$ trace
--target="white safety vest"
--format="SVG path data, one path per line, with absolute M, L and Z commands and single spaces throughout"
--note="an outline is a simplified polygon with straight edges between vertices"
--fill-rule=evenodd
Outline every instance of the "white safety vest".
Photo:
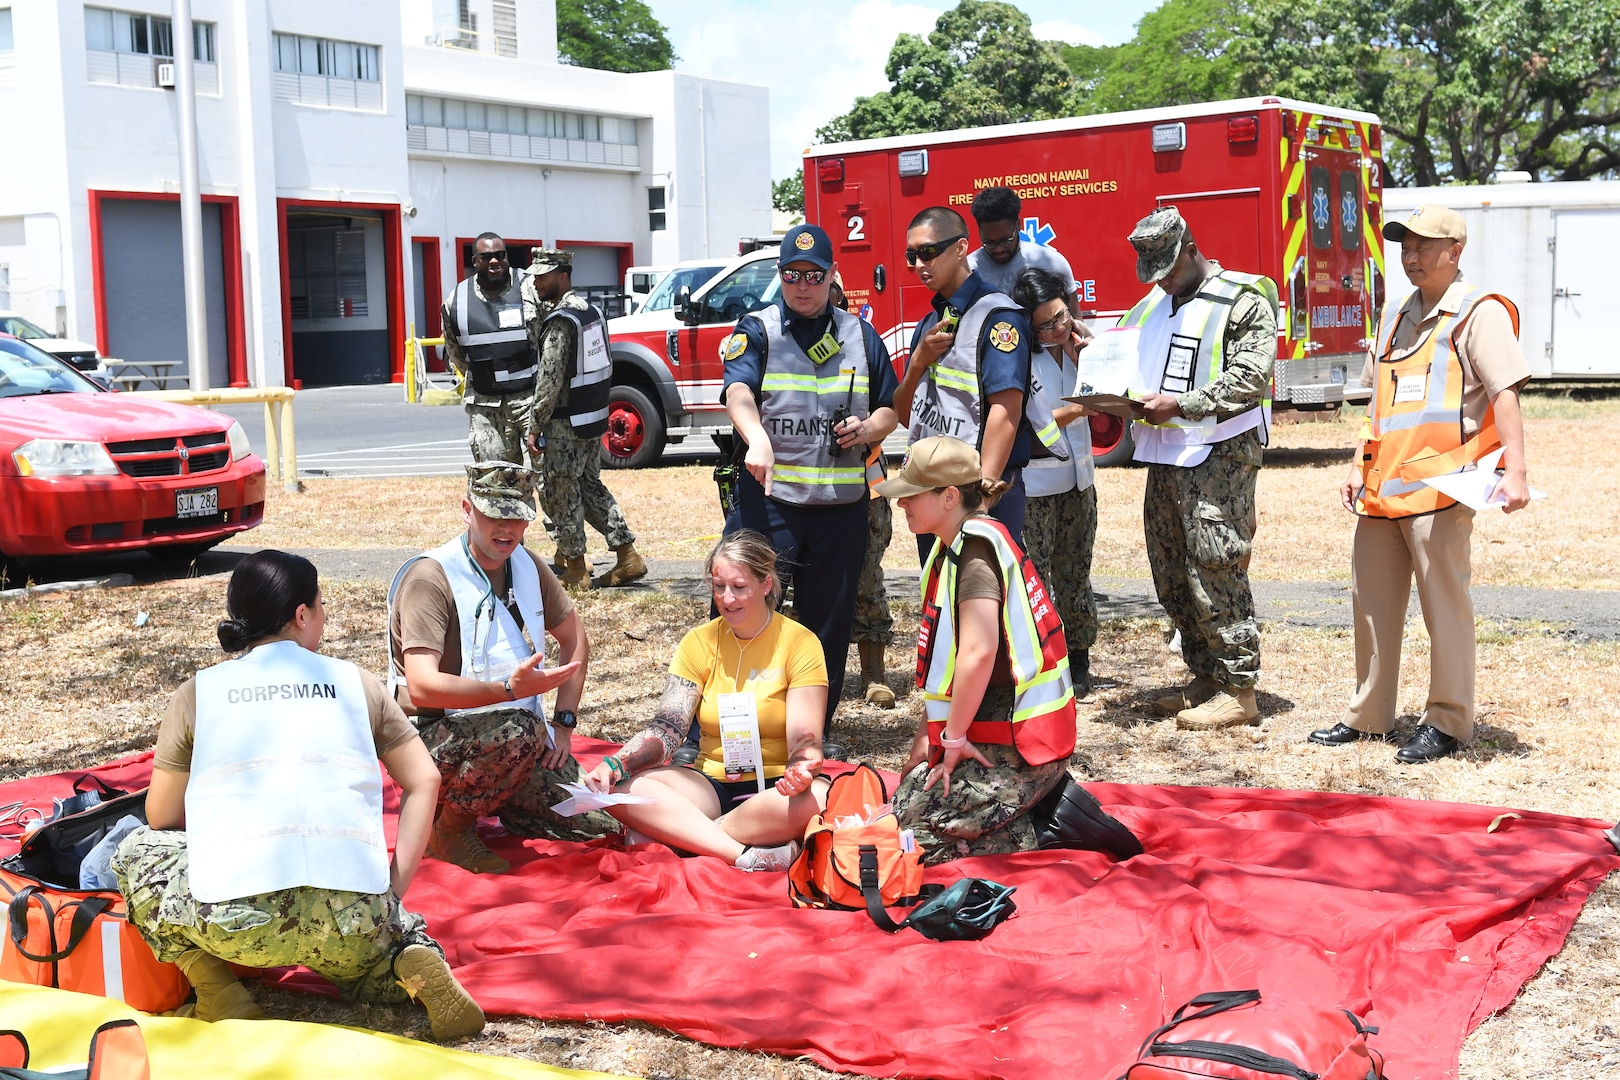
M 1053 496 L 1073 490 L 1083 491 L 1094 485 L 1095 475 L 1089 420 L 1081 417 L 1065 428 L 1056 428 L 1062 456 L 1052 451 L 1051 456 L 1032 457 L 1024 469 L 1026 492 L 1029 497 Z M 1051 411 L 1064 405 L 1064 395 L 1073 392 L 1078 378 L 1078 369 L 1062 350 L 1040 347 L 1032 352 L 1031 397 L 1039 396 Z
M 487 576 L 469 554 L 464 534 L 440 547 L 411 558 L 397 572 L 387 594 L 387 619 L 391 694 L 407 681 L 394 659 L 393 612 L 398 590 L 407 570 L 420 559 L 430 558 L 443 567 L 455 601 L 461 639 L 462 676 L 486 682 L 501 682 L 534 653 L 503 599 L 496 596 Z M 510 593 L 531 635 L 538 641 L 543 638 L 545 623 L 539 575 L 532 559 L 521 549 L 508 560 Z M 473 708 L 444 710 L 448 716 L 517 708 L 527 709 L 544 720 L 543 697 L 533 696 Z
M 1201 285 L 1197 294 L 1175 311 L 1164 291 L 1156 286 L 1119 321 L 1119 328 L 1138 328 L 1138 373 L 1131 389 L 1144 393 L 1185 394 L 1214 382 L 1222 373 L 1225 331 L 1237 299 L 1247 290 L 1257 291 L 1277 310 L 1276 286 L 1267 277 L 1219 269 Z M 1223 420 L 1210 416 L 1196 421 L 1178 417 L 1156 426 L 1139 419 L 1133 430 L 1136 461 L 1192 467 L 1207 459 L 1210 447 L 1252 429 L 1259 430 L 1262 445 L 1266 444 L 1271 410 L 1269 384 L 1263 398 L 1253 407 Z
M 313 653 L 290 641 L 274 641 L 197 674 L 195 739 L 185 802 L 191 892 L 201 902 L 216 903 L 298 886 L 379 895 L 390 889 L 388 849 L 383 831 L 382 782 L 365 694 L 357 668 L 351 663 Z

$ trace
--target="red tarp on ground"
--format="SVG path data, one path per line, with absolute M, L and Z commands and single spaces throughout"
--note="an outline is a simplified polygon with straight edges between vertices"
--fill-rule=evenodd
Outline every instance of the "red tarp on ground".
M 1141 837 L 1148 854 L 1118 866 L 1092 853 L 1052 852 L 961 861 L 928 874 L 941 883 L 969 874 L 1017 886 L 1018 914 L 982 942 L 936 943 L 908 931 L 886 936 L 861 913 L 791 909 L 783 874 L 740 874 L 711 858 L 681 859 L 659 846 L 631 848 L 496 839 L 491 845 L 516 864 L 510 876 L 480 877 L 429 859 L 408 896 L 486 1011 L 549 1018 L 647 1021 L 704 1042 L 809 1057 L 834 1069 L 888 1076 L 1055 1078 L 1118 1077 L 1146 1033 L 1198 992 L 1259 987 L 1264 994 L 1350 1007 L 1382 1030 L 1373 1040 L 1401 1080 L 1455 1077 L 1461 1040 L 1486 1017 L 1506 1004 L 1564 940 L 1584 901 L 1620 860 L 1600 833 L 1607 823 L 1527 812 L 1486 831 L 1500 810 L 1476 806 L 1306 792 L 1096 784 L 1090 790 Z M 66 792 L 62 777 L 0 784 L 0 805 Z M 139 784 L 149 767 L 145 756 L 99 770 L 109 781 Z M 312 991 L 325 983 L 305 972 L 285 981 Z M 575 740 L 591 761 L 604 744 Z

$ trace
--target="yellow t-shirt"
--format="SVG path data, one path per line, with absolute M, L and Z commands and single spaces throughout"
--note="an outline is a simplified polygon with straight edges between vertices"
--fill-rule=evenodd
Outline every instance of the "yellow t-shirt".
M 746 643 L 739 643 L 722 617 L 688 631 L 680 643 L 669 672 L 701 687 L 702 697 L 697 711 L 702 735 L 699 766 L 704 773 L 717 779 L 752 780 L 753 771 L 730 777 L 726 775 L 719 733 L 719 695 L 743 691 L 754 693 L 766 778 L 778 778 L 785 772 L 788 755 L 787 732 L 787 695 L 790 688 L 829 685 L 819 638 L 799 624 L 779 614 L 774 616 L 765 631 Z

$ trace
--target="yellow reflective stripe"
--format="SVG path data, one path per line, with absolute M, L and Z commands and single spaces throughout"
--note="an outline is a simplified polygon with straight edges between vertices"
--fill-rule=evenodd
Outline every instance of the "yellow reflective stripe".
M 1044 446 L 1053 447 L 1060 439 L 1060 430 L 1054 419 L 1034 433 Z
M 841 376 L 837 374 L 821 377 L 808 374 L 797 374 L 785 372 L 769 372 L 762 378 L 761 391 L 793 391 L 812 392 L 818 394 L 851 393 L 850 373 L 846 371 Z M 869 387 L 869 381 L 865 374 L 857 372 L 853 381 L 853 393 L 865 393 Z
M 955 389 L 973 392 L 978 390 L 978 378 L 976 373 L 964 372 L 936 365 L 932 373 L 934 379 L 937 384 Z
M 789 483 L 819 485 L 862 484 L 865 478 L 863 467 L 824 467 L 775 464 L 772 470 L 773 480 Z

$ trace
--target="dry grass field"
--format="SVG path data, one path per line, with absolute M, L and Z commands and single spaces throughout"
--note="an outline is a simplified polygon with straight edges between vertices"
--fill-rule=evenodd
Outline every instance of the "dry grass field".
M 1463 754 L 1419 768 L 1398 767 L 1388 747 L 1372 744 L 1329 750 L 1305 744 L 1306 733 L 1339 718 L 1354 678 L 1349 633 L 1269 626 L 1264 630 L 1263 728 L 1194 736 L 1145 719 L 1144 701 L 1154 689 L 1178 681 L 1180 666 L 1155 619 L 1107 622 L 1093 656 L 1099 689 L 1082 704 L 1077 776 L 1126 782 L 1303 788 L 1503 805 L 1614 820 L 1620 809 L 1620 731 L 1610 714 L 1620 695 L 1620 642 L 1576 640 L 1549 625 L 1481 623 L 1478 741 Z M 220 658 L 212 630 L 223 609 L 224 580 L 212 577 L 100 592 L 34 596 L 0 602 L 0 649 L 11 677 L 0 710 L 0 780 L 84 766 L 151 745 L 169 694 L 190 673 Z M 1553 496 L 1522 515 L 1482 515 L 1476 530 L 1476 580 L 1488 584 L 1620 588 L 1620 539 L 1613 525 L 1620 496 L 1620 408 L 1551 400 L 1532 404 L 1529 432 L 1532 483 Z M 1620 884 L 1610 881 L 1593 896 L 1563 949 L 1505 1012 L 1487 1021 L 1464 1046 L 1461 1075 L 1468 1080 L 1587 1080 L 1620 1070 Z M 1347 577 L 1351 522 L 1332 495 L 1356 428 L 1337 421 L 1277 426 L 1261 489 L 1262 527 L 1256 546 L 1255 575 L 1285 581 Z M 810 1063 L 709 1048 L 639 1024 L 600 1025 L 499 1018 L 468 1049 L 645 1077 L 826 1077 Z M 582 712 L 587 733 L 615 740 L 632 734 L 650 713 L 679 635 L 704 615 L 699 602 L 656 592 L 587 595 L 579 607 L 593 644 L 592 675 Z M 427 546 L 458 530 L 456 481 L 321 481 L 304 496 L 274 495 L 266 525 L 250 536 L 263 546 Z M 699 558 L 720 524 L 707 468 L 689 467 L 609 476 L 649 557 Z M 328 585 L 325 650 L 380 672 L 385 582 Z M 1103 471 L 1098 574 L 1145 577 L 1140 521 L 1141 469 Z M 921 704 L 894 673 L 902 707 L 888 714 L 847 700 L 840 729 L 860 757 L 891 768 L 900 764 Z M 368 1026 L 425 1038 L 422 1013 L 261 992 L 271 1015 Z M 1402 731 L 1414 724 L 1426 675 L 1427 639 L 1420 624 L 1409 628 L 1403 665 Z M 917 605 L 900 602 L 894 612 L 902 641 L 889 650 L 890 672 L 905 672 Z M 903 534 L 890 550 L 896 566 L 916 565 Z M 550 553 L 537 530 L 532 546 Z

